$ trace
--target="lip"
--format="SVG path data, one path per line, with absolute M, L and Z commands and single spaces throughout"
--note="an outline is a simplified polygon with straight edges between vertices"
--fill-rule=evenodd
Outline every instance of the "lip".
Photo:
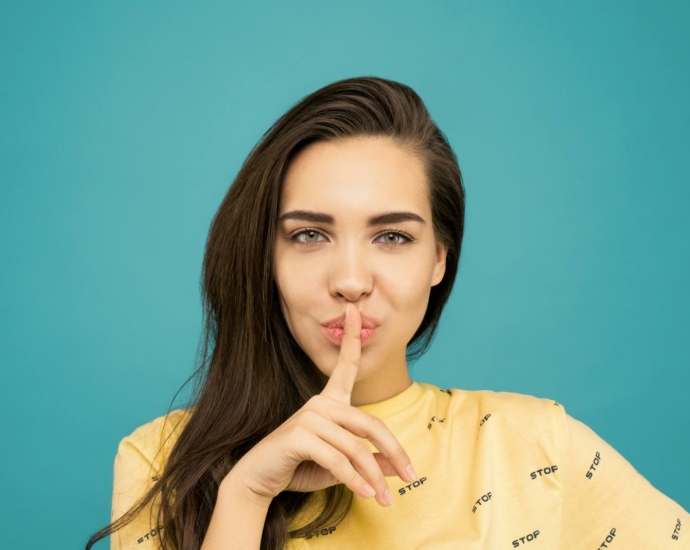
M 344 329 L 338 326 L 332 327 L 328 327 L 322 326 L 322 330 L 327 339 L 339 347 L 342 343 Z M 378 326 L 373 328 L 362 328 L 360 334 L 360 343 L 362 347 L 371 340 L 378 332 Z
M 379 320 L 373 316 L 369 316 L 360 312 L 361 322 L 361 329 L 375 329 L 381 324 Z M 329 320 L 322 323 L 322 326 L 328 328 L 338 328 L 342 329 L 344 325 L 345 317 L 345 313 L 342 314 Z
M 322 323 L 322 330 L 325 336 L 333 343 L 340 347 L 342 342 L 344 321 L 346 320 L 344 311 L 342 314 Z M 373 338 L 378 333 L 380 322 L 376 317 L 370 316 L 360 312 L 361 322 L 360 340 L 362 347 Z

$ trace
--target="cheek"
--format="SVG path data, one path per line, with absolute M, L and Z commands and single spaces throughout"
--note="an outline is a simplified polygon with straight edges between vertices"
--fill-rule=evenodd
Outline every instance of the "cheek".
M 297 270 L 291 269 L 287 266 L 283 265 L 281 269 L 275 272 L 277 285 L 281 302 L 281 308 L 289 328 L 296 340 L 300 341 L 305 337 L 302 333 L 309 324 L 310 314 L 320 309 L 317 307 L 318 293 L 314 292 L 315 282 L 306 279 L 306 275 Z
M 288 264 L 287 262 L 282 264 L 280 269 L 276 273 L 276 282 L 283 298 L 287 302 L 287 306 L 292 309 L 298 307 L 308 310 L 306 306 L 316 299 L 314 290 L 317 286 L 318 274 L 314 269 L 308 270 L 297 264 Z
M 389 271 L 383 276 L 379 277 L 378 286 L 381 294 L 385 296 L 391 307 L 400 314 L 412 314 L 420 308 L 425 311 L 430 288 L 431 271 L 421 262 L 408 264 L 404 268 Z
M 383 316 L 387 326 L 386 333 L 394 341 L 409 339 L 417 329 L 423 318 L 428 304 L 433 265 L 424 258 L 418 257 L 401 258 L 396 263 L 389 258 L 384 265 L 372 266 L 376 283 L 370 306 L 375 313 Z M 295 339 L 305 350 L 327 348 L 318 329 L 318 318 L 313 317 L 324 311 L 324 303 L 332 305 L 333 297 L 329 297 L 328 284 L 326 277 L 327 267 L 322 260 L 308 261 L 308 257 L 295 261 L 287 253 L 278 258 L 277 268 L 274 272 L 281 299 L 281 306 L 288 325 Z

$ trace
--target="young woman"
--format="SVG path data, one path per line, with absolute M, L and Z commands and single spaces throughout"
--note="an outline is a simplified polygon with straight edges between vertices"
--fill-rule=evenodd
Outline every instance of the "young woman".
M 202 269 L 206 333 L 198 386 L 192 406 L 153 420 L 122 440 L 114 463 L 113 523 L 93 536 L 86 548 L 111 533 L 111 549 L 385 548 L 670 549 L 690 549 L 690 515 L 646 481 L 620 454 L 551 399 L 506 392 L 445 389 L 410 379 L 407 362 L 423 354 L 432 340 L 456 276 L 463 237 L 465 193 L 456 156 L 415 92 L 405 85 L 378 78 L 353 78 L 334 83 L 304 98 L 274 124 L 250 154 L 213 219 Z

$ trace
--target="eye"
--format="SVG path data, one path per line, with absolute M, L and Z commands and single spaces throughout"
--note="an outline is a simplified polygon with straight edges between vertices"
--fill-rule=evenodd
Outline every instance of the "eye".
M 416 241 L 415 239 L 405 232 L 401 230 L 386 230 L 377 237 L 377 239 L 383 238 L 389 241 L 382 243 L 389 248 L 398 248 L 410 242 Z M 293 241 L 305 246 L 313 246 L 325 241 L 311 240 L 312 239 L 316 239 L 319 235 L 323 236 L 323 233 L 313 228 L 309 228 L 298 232 L 289 237 L 289 240 Z M 390 243 L 389 239 L 397 240 L 397 242 Z M 299 238 L 304 235 L 305 239 Z M 402 243 L 399 239 L 403 239 Z
M 314 229 L 306 229 L 294 234 L 290 238 L 290 240 L 294 241 L 307 246 L 312 246 L 319 243 L 317 241 L 313 241 L 307 240 L 307 241 L 297 238 L 303 235 L 310 239 L 319 235 L 323 234 Z
M 387 242 L 383 243 L 390 247 L 395 248 L 399 247 L 408 242 L 412 242 L 414 239 L 406 233 L 402 231 L 398 230 L 388 230 L 381 234 L 378 238 L 383 237 L 386 241 L 390 238 L 397 239 L 397 238 L 404 239 L 404 241 L 399 241 L 392 243 Z

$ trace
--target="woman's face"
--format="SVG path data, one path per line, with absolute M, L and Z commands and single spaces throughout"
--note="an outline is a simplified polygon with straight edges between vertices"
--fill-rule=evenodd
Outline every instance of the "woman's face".
M 427 306 L 431 288 L 442 280 L 445 270 L 446 249 L 435 242 L 427 184 L 421 160 L 388 138 L 362 137 L 311 144 L 294 158 L 286 173 L 281 198 L 273 269 L 284 316 L 295 339 L 324 375 L 329 376 L 338 360 L 339 344 L 328 338 L 322 326 L 331 319 L 343 315 L 348 302 L 355 304 L 362 316 L 363 323 L 369 321 L 378 325 L 375 335 L 368 339 L 366 330 L 362 335 L 362 354 L 357 383 L 375 375 L 379 379 L 406 373 L 406 346 L 422 322 Z M 375 217 L 397 212 L 410 213 L 414 219 L 387 220 L 370 223 Z M 304 213 L 318 215 L 319 219 L 306 219 Z

